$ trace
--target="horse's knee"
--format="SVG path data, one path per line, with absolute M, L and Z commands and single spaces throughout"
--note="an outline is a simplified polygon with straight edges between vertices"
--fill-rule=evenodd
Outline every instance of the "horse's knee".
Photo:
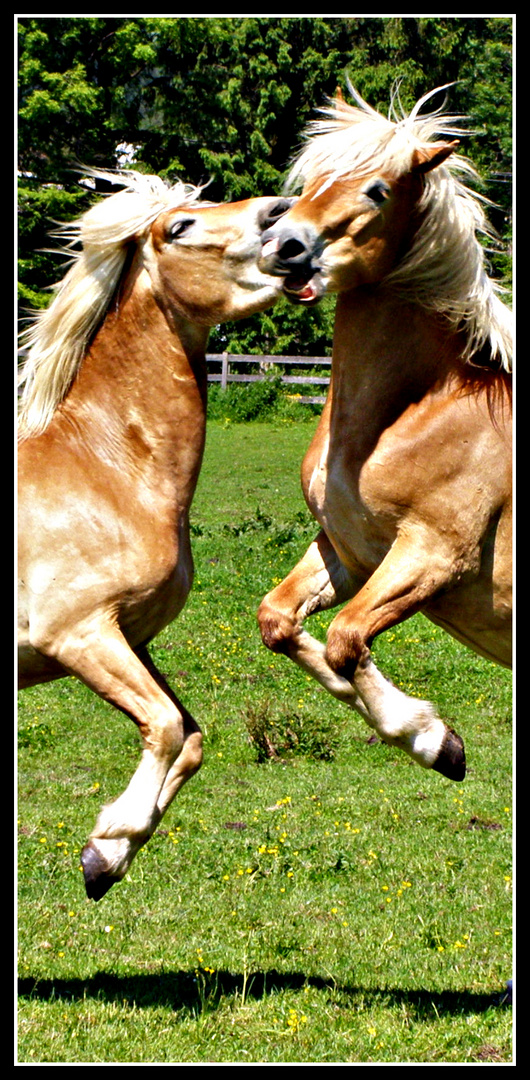
M 361 634 L 354 628 L 341 626 L 333 622 L 329 629 L 327 638 L 326 657 L 329 665 L 335 673 L 347 679 L 351 682 L 360 663 L 367 663 L 370 658 L 370 651 Z
M 273 652 L 288 654 L 289 650 L 289 645 L 295 633 L 296 627 L 293 619 L 278 609 L 266 596 L 258 609 L 257 617 L 263 644 Z

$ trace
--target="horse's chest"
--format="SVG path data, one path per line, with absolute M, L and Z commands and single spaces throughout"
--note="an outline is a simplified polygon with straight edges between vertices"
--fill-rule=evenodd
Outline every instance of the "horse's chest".
M 307 463 L 302 478 L 305 497 L 311 512 L 322 527 L 338 552 L 343 562 L 353 568 L 361 566 L 373 571 L 385 555 L 394 538 L 393 529 L 378 511 L 377 502 L 363 480 L 363 470 L 348 460 L 346 455 L 341 453 L 329 454 L 329 444 L 327 440 L 318 457 Z

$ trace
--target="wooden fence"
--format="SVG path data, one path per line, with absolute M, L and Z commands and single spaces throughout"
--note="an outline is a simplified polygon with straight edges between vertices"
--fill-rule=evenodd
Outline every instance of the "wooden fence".
M 226 353 L 220 354 L 207 354 L 208 382 L 220 384 L 224 390 L 230 382 L 249 383 L 263 380 L 274 375 L 280 375 L 282 384 L 295 387 L 328 386 L 330 379 L 329 375 L 314 375 L 314 368 L 331 368 L 331 358 L 269 355 L 233 355 Z M 299 394 L 295 391 L 293 396 L 302 403 L 314 403 L 323 404 L 326 400 L 325 396 L 310 396 Z M 259 368 L 249 373 L 239 370 L 246 365 Z M 285 370 L 292 371 L 305 368 L 307 373 L 287 374 Z

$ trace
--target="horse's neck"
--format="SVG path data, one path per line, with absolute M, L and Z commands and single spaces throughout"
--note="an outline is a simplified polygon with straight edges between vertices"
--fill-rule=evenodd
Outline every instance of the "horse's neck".
M 77 378 L 60 410 L 65 431 L 72 427 L 91 441 L 95 452 L 108 457 L 113 454 L 117 462 L 134 458 L 136 465 L 169 474 L 176 472 L 179 484 L 194 485 L 200 464 L 204 440 L 206 405 L 206 373 L 205 352 L 208 332 L 206 328 L 196 329 L 175 316 L 170 319 L 155 300 L 145 275 L 139 274 L 134 283 L 109 311 L 87 352 Z
M 338 297 L 335 323 L 331 389 L 331 424 L 336 423 L 338 433 L 345 420 L 373 433 L 377 426 L 381 430 L 412 403 L 416 402 L 458 368 L 458 343 L 445 327 L 442 319 L 379 289 L 359 290 Z

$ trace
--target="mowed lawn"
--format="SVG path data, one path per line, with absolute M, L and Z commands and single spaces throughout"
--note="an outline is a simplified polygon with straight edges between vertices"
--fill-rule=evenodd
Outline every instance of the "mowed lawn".
M 192 516 L 196 582 L 183 614 L 153 643 L 153 656 L 205 732 L 205 765 L 175 801 L 149 844 L 139 853 L 125 880 L 96 905 L 85 897 L 78 856 L 102 804 L 122 792 L 138 761 L 139 744 L 135 726 L 71 678 L 24 692 L 19 703 L 18 904 L 19 995 L 18 1062 L 25 1063 L 477 1063 L 512 1062 L 511 1009 L 505 986 L 512 973 L 512 750 L 510 673 L 481 660 L 418 615 L 377 640 L 374 651 L 383 672 L 408 693 L 431 699 L 465 739 L 468 775 L 458 786 L 373 739 L 363 722 L 283 657 L 271 655 L 261 644 L 255 614 L 262 596 L 292 568 L 316 532 L 299 491 L 300 463 L 315 420 L 305 423 L 210 423 L 205 458 Z M 323 640 L 332 612 L 309 620 L 313 632 Z

